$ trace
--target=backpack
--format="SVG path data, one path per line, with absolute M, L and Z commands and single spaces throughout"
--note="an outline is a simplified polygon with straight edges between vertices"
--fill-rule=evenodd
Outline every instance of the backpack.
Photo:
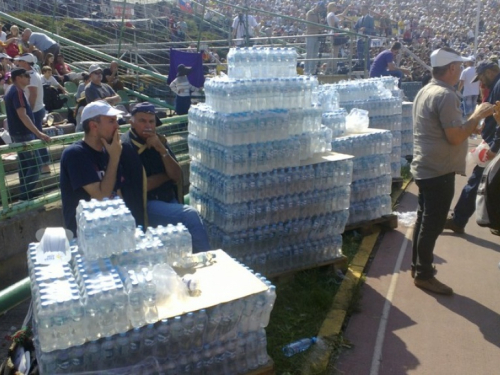
M 44 95 L 44 101 L 45 109 L 49 112 L 62 108 L 64 104 L 67 100 L 60 98 L 59 93 L 57 89 L 48 85 L 43 85 Z
M 485 168 L 479 185 L 476 200 L 476 221 L 479 226 L 486 227 L 493 229 L 500 230 L 500 152 Z

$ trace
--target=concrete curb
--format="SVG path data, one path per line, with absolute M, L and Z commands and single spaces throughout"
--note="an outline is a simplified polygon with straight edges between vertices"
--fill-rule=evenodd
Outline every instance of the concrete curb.
M 341 334 L 347 314 L 349 308 L 353 298 L 354 292 L 360 283 L 366 266 L 374 249 L 381 231 L 378 226 L 372 234 L 364 237 L 356 255 L 349 265 L 344 279 L 334 298 L 331 308 L 321 326 L 317 336 L 328 341 L 333 341 L 337 336 Z M 312 348 L 309 353 L 302 367 L 301 375 L 315 374 L 326 370 L 329 363 L 332 352 L 330 345 L 320 345 Z M 404 183 L 394 201 L 394 205 L 397 205 L 408 186 L 413 180 Z

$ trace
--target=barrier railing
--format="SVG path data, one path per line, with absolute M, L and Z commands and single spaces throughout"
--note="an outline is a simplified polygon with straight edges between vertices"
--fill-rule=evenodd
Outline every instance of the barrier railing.
M 61 155 L 65 148 L 77 141 L 83 139 L 83 133 L 74 133 L 65 135 L 53 136 L 51 142 L 47 143 L 39 140 L 23 143 L 14 143 L 0 147 L 0 220 L 12 217 L 18 214 L 38 209 L 43 206 L 60 200 L 59 179 L 59 162 Z M 170 143 L 180 162 L 188 160 L 187 137 L 187 115 L 162 119 L 162 125 L 156 129 L 158 133 L 169 137 Z M 40 150 L 45 150 L 48 158 L 44 162 L 40 156 Z M 24 188 L 30 191 L 27 198 L 21 186 L 20 176 L 24 183 Z M 121 125 L 120 130 L 121 134 L 128 130 L 131 125 Z M 48 166 L 50 173 L 40 174 L 44 164 Z M 19 162 L 20 154 L 23 159 L 23 163 Z M 30 173 L 35 173 L 30 180 Z M 35 171 L 29 169 L 34 167 Z

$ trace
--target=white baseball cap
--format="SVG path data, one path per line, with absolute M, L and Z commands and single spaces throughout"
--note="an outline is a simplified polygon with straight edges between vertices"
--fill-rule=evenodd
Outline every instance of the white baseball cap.
M 14 58 L 15 61 L 24 61 L 32 64 L 37 63 L 37 59 L 33 54 L 29 53 L 26 53 L 22 55 Z
M 471 61 L 467 58 L 459 55 L 445 50 L 441 49 L 434 50 L 431 54 L 430 59 L 432 67 L 441 67 L 449 64 L 453 62 L 464 62 Z
M 102 69 L 98 64 L 94 64 L 89 67 L 89 75 L 96 71 L 102 71 Z
M 97 116 L 116 116 L 124 113 L 123 112 L 111 106 L 110 104 L 103 100 L 100 100 L 87 104 L 84 108 L 81 115 L 81 122 L 93 118 Z

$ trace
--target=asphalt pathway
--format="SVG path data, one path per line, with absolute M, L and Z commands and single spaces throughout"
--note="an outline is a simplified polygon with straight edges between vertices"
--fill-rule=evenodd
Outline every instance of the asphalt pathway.
M 442 296 L 429 293 L 415 287 L 410 272 L 412 236 L 413 228 L 401 225 L 395 230 L 386 232 L 378 243 L 374 258 L 368 269 L 360 303 L 360 312 L 350 318 L 344 336 L 353 344 L 351 349 L 345 350 L 338 359 L 335 374 L 358 375 L 400 375 L 404 374 L 433 375 L 467 375 L 500 374 L 500 271 L 498 267 L 500 259 L 500 237 L 492 235 L 488 229 L 479 227 L 473 217 L 467 225 L 465 235 L 457 235 L 448 230 L 444 231 L 437 241 L 434 260 L 438 272 L 436 278 L 454 289 L 454 296 Z M 398 213 L 416 211 L 418 188 L 411 182 L 397 209 Z M 457 176 L 454 205 L 466 181 L 465 177 Z

